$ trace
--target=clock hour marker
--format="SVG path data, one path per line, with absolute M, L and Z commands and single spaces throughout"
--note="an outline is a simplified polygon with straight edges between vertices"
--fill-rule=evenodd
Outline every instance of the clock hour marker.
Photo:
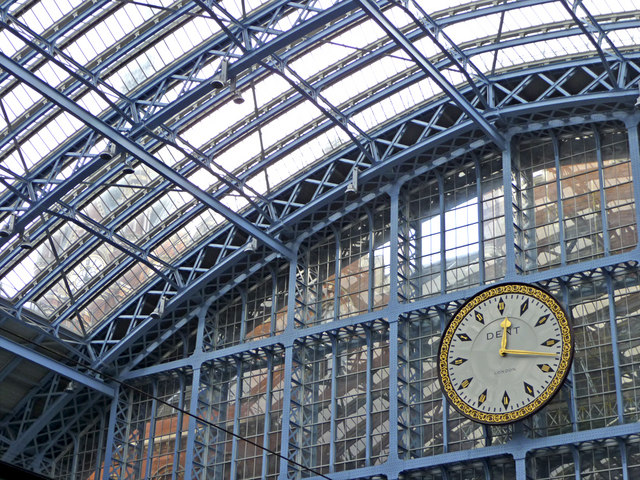
M 502 403 L 505 409 L 507 409 L 510 401 L 510 399 L 506 391 L 505 391 L 503 396 L 502 399 Z
M 574 345 L 568 317 L 559 303 L 544 290 L 522 283 L 507 283 L 485 289 L 461 306 L 443 333 L 437 359 L 438 374 L 443 393 L 449 401 L 461 414 L 479 422 L 494 425 L 503 425 L 518 421 L 538 411 L 561 386 L 570 368 Z
M 467 388 L 470 384 L 473 378 L 473 376 L 462 381 L 459 388 L 462 389 Z
M 545 315 L 541 317 L 540 317 L 534 326 L 537 327 L 542 325 L 545 324 L 549 316 L 550 315 Z
M 523 382 L 525 391 L 528 395 L 533 396 L 534 394 L 534 390 L 532 386 L 525 382 Z

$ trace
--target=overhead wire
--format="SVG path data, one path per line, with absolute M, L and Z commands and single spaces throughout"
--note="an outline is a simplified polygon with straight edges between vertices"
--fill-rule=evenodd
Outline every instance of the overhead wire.
M 182 414 L 192 418 L 218 430 L 258 448 L 306 471 L 327 480 L 332 480 L 331 478 L 320 472 L 287 457 L 269 448 L 259 444 L 236 433 L 212 422 L 204 418 L 198 416 L 185 409 L 172 404 L 142 389 L 121 380 L 105 372 L 100 371 L 90 366 L 84 365 L 77 361 L 73 360 L 76 365 L 94 373 L 105 379 L 116 383 L 120 386 L 134 391 L 152 400 L 169 407 Z M 0 325 L 0 331 L 43 350 L 68 360 L 70 359 L 65 356 L 45 345 L 41 345 L 28 338 L 23 336 L 18 333 L 10 331 Z

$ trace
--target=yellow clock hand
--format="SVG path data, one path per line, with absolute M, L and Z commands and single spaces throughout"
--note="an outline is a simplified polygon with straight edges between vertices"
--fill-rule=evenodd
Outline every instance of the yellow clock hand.
M 511 326 L 511 322 L 509 321 L 507 317 L 504 317 L 506 318 L 502 321 L 500 325 L 503 329 L 503 333 L 501 341 L 501 346 L 499 350 L 499 354 L 504 357 L 505 353 L 507 344 L 507 329 Z
M 544 352 L 530 351 L 526 350 L 508 349 L 501 349 L 501 354 L 505 354 L 526 355 L 531 355 L 552 356 L 556 356 L 560 354 L 558 353 Z

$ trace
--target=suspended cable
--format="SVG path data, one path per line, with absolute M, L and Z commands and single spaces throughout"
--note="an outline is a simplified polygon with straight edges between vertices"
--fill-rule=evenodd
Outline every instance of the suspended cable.
M 96 369 L 90 366 L 84 365 L 74 359 L 75 365 L 88 370 L 100 376 L 105 379 L 116 383 L 120 386 L 134 391 L 148 398 L 171 408 L 179 412 L 218 430 L 234 437 L 288 462 L 308 472 L 325 479 L 333 480 L 324 474 L 287 457 L 277 452 L 259 444 L 210 421 L 200 417 L 180 407 L 174 405 L 142 389 L 127 383 L 111 375 Z M 21 335 L 15 332 L 9 331 L 0 325 L 0 330 L 4 333 L 17 338 L 35 347 L 46 351 L 64 359 L 69 361 L 68 357 L 64 356 L 47 346 L 38 344 L 32 340 Z

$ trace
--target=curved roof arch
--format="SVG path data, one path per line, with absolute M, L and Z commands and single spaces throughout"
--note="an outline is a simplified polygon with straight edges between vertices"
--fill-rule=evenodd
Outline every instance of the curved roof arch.
M 504 147 L 500 142 L 533 121 L 548 122 L 545 112 L 565 110 L 571 115 L 606 115 L 604 105 L 613 110 L 633 108 L 640 76 L 640 11 L 632 1 L 574 2 L 567 0 L 396 2 L 363 0 L 292 2 L 129 1 L 3 2 L 0 20 L 0 227 L 0 308 L 6 326 L 28 328 L 30 338 L 51 344 L 98 369 L 115 363 L 122 354 L 129 360 L 136 341 L 158 323 L 154 311 L 162 301 L 165 315 L 186 323 L 212 282 L 224 291 L 236 285 L 234 279 L 287 257 L 297 244 L 342 197 L 356 168 L 364 193 L 349 209 L 375 194 L 388 178 L 400 177 L 416 155 L 428 155 L 432 166 L 450 160 L 466 149 Z

